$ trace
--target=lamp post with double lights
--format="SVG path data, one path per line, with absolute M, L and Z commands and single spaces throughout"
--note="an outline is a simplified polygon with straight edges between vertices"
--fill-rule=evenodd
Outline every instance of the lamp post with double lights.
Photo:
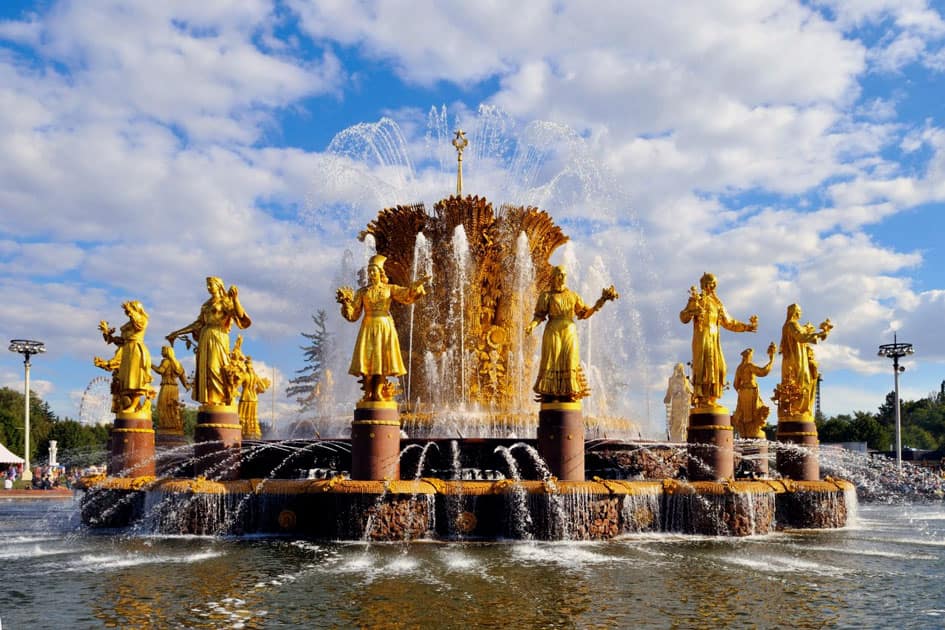
M 894 391 L 895 403 L 895 425 L 896 457 L 897 467 L 901 472 L 902 462 L 901 425 L 901 415 L 899 389 L 899 374 L 906 369 L 899 365 L 899 359 L 914 353 L 913 345 L 909 343 L 898 342 L 895 332 L 893 344 L 884 344 L 879 346 L 878 356 L 883 356 L 893 359 L 894 379 L 895 387 Z
M 25 462 L 22 477 L 23 481 L 32 481 L 32 474 L 30 463 L 30 389 L 29 385 L 30 373 L 30 357 L 35 354 L 45 353 L 46 348 L 43 342 L 32 340 L 15 339 L 10 341 L 9 350 L 24 355 L 25 382 L 24 399 L 25 404 L 24 427 L 24 458 Z

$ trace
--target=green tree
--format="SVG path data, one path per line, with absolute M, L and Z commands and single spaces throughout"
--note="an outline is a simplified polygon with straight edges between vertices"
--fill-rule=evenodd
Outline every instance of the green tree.
M 23 393 L 3 386 L 0 390 L 0 436 L 5 444 L 12 452 L 22 455 L 24 440 L 24 400 Z M 37 396 L 35 392 L 30 391 L 30 459 L 31 463 L 36 460 L 41 445 L 45 443 L 51 426 L 57 419 L 48 404 Z
M 289 386 L 286 391 L 286 396 L 295 398 L 299 405 L 301 411 L 309 411 L 315 408 L 318 400 L 319 386 L 325 378 L 325 370 L 335 356 L 335 344 L 334 335 L 327 328 L 327 312 L 321 308 L 312 317 L 316 330 L 312 333 L 299 333 L 311 343 L 300 347 L 304 353 L 305 366 L 295 372 L 299 375 L 289 381 Z

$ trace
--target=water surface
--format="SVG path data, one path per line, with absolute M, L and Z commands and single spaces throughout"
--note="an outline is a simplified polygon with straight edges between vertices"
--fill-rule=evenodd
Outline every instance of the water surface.
M 655 627 L 945 627 L 945 507 L 942 503 L 891 506 L 861 505 L 855 525 L 841 530 L 793 531 L 740 539 L 651 534 L 598 543 L 544 542 L 368 544 L 318 542 L 276 538 L 229 538 L 173 537 L 90 532 L 79 525 L 75 501 L 0 500 L 0 557 L 5 569 L 5 587 L 0 590 L 0 620 L 5 628 L 75 628 L 160 626 L 173 628 L 354 627 L 518 628 Z

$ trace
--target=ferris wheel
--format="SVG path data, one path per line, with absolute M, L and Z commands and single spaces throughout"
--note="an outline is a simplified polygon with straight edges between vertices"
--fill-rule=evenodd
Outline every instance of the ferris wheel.
M 84 425 L 96 425 L 109 424 L 113 421 L 111 386 L 111 377 L 102 375 L 93 378 L 88 384 L 84 391 L 80 402 L 78 418 L 80 423 Z

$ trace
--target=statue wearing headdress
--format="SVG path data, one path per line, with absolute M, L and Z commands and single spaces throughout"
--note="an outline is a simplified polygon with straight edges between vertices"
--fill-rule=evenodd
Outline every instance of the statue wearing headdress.
M 407 287 L 390 284 L 384 269 L 385 256 L 375 255 L 370 258 L 367 270 L 367 284 L 354 291 L 351 287 L 342 287 L 336 291 L 336 300 L 341 306 L 341 314 L 346 320 L 354 322 L 363 316 L 349 368 L 349 374 L 360 377 L 364 393 L 362 401 L 388 401 L 393 399 L 395 387 L 386 380 L 389 376 L 398 377 L 407 373 L 402 357 L 399 339 L 390 310 L 391 301 L 409 305 L 425 294 L 424 284 L 428 278 L 421 278 Z
M 803 312 L 798 304 L 792 304 L 787 307 L 786 320 L 782 328 L 782 335 L 780 344 L 781 362 L 781 381 L 775 390 L 775 398 L 779 406 L 779 417 L 800 417 L 812 420 L 817 385 L 818 367 L 811 346 L 826 339 L 834 326 L 828 317 L 817 329 L 809 323 L 803 325 L 799 323 Z
M 769 361 L 763 366 L 759 366 L 752 363 L 753 349 L 749 348 L 741 353 L 742 361 L 736 369 L 734 380 L 734 388 L 738 394 L 736 410 L 732 416 L 732 424 L 742 438 L 762 439 L 766 437 L 763 429 L 770 411 L 769 407 L 764 404 L 760 395 L 756 377 L 763 377 L 769 375 L 773 363 L 776 346 L 772 341 L 767 350 Z
M 243 437 L 257 438 L 261 437 L 261 431 L 258 420 L 258 395 L 266 391 L 271 386 L 271 380 L 261 377 L 255 372 L 252 361 L 252 357 L 246 355 L 243 361 L 243 370 L 241 376 L 241 383 L 242 387 L 238 410 Z
M 151 359 L 149 350 L 143 341 L 149 318 L 140 301 L 125 301 L 121 306 L 129 319 L 121 328 L 117 336 L 114 327 L 110 327 L 106 321 L 100 321 L 99 328 L 105 341 L 118 347 L 113 357 L 107 360 L 99 357 L 93 358 L 95 366 L 113 373 L 112 390 L 112 412 L 119 413 L 150 411 L 151 400 L 156 392 L 151 386 Z
M 530 334 L 538 324 L 547 319 L 542 338 L 541 357 L 537 379 L 533 388 L 541 402 L 573 402 L 590 394 L 587 381 L 580 364 L 576 324 L 574 318 L 587 319 L 599 310 L 605 302 L 619 298 L 614 286 L 603 289 L 601 296 L 592 306 L 587 306 L 579 295 L 566 286 L 566 270 L 561 266 L 555 266 L 552 272 L 551 286 L 538 296 L 533 319 L 526 327 L 526 334 Z
M 726 378 L 727 369 L 720 341 L 720 328 L 735 332 L 755 332 L 757 328 L 757 317 L 752 315 L 747 324 L 736 320 L 730 316 L 715 292 L 717 281 L 712 273 L 704 273 L 700 280 L 701 292 L 697 292 L 695 286 L 691 288 L 687 304 L 680 314 L 681 323 L 687 324 L 693 321 L 692 353 L 693 357 L 692 364 L 693 406 L 697 408 L 707 408 L 718 407 L 717 402 L 728 385 Z
M 166 338 L 172 345 L 176 338 L 189 334 L 196 342 L 196 366 L 192 390 L 192 399 L 206 406 L 231 405 L 237 393 L 228 369 L 231 351 L 229 333 L 233 323 L 243 330 L 251 325 L 251 320 L 244 310 L 239 300 L 237 286 L 231 286 L 228 291 L 220 277 L 207 277 L 206 284 L 210 297 L 202 306 L 197 319 L 187 326 L 169 334 Z M 188 349 L 192 346 L 191 339 L 184 338 Z
M 161 381 L 157 404 L 159 420 L 159 429 L 165 432 L 180 433 L 183 429 L 179 396 L 178 381 L 186 390 L 190 389 L 183 366 L 178 361 L 171 346 L 166 345 L 162 347 L 162 362 L 152 370 L 161 375 Z

